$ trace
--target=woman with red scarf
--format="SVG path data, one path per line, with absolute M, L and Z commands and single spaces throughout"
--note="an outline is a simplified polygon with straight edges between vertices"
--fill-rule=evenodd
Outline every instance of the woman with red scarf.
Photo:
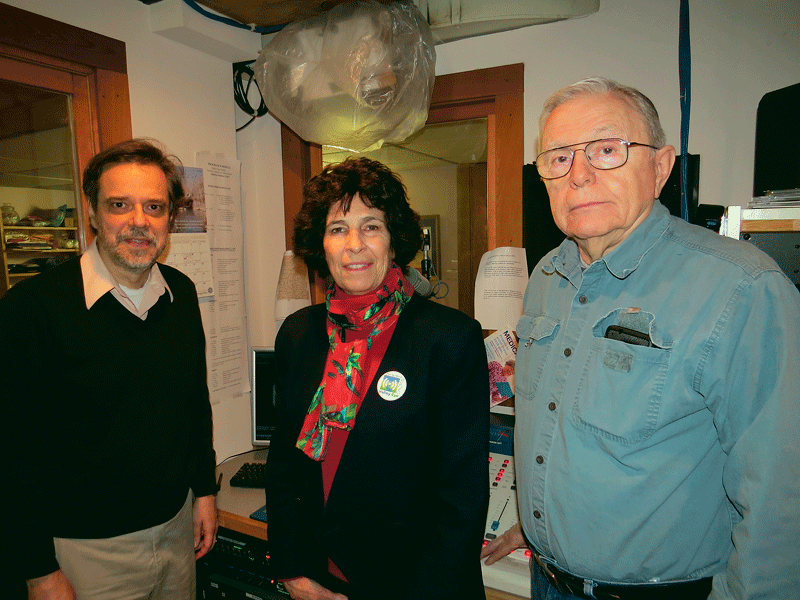
M 479 558 L 488 502 L 489 385 L 486 354 L 479 323 L 462 313 L 418 296 L 403 272 L 422 246 L 419 216 L 410 208 L 404 187 L 396 175 L 380 163 L 362 157 L 328 167 L 304 187 L 304 205 L 295 221 L 294 248 L 312 270 L 331 279 L 325 303 L 303 309 L 286 318 L 276 338 L 278 428 L 270 444 L 266 492 L 272 576 L 281 579 L 294 600 L 473 600 L 485 598 Z

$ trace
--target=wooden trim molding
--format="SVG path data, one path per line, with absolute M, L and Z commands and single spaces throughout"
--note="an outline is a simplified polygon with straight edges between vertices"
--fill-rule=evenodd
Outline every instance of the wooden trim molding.
M 293 249 L 293 240 L 294 220 L 303 203 L 303 188 L 306 182 L 322 171 L 322 150 L 320 145 L 304 141 L 282 122 L 281 127 L 281 141 L 282 145 L 285 231 L 286 249 Z M 311 300 L 315 303 L 323 301 L 325 296 L 325 283 L 313 273 L 309 273 L 309 279 L 311 290 Z
M 4 4 L 0 2 L 0 53 L 34 65 L 42 65 L 68 73 L 79 73 L 91 79 L 91 100 L 99 145 L 94 148 L 95 152 L 132 137 L 131 110 L 127 72 L 126 48 L 124 42 Z
M 800 231 L 800 219 L 780 219 L 768 220 L 741 220 L 741 232 L 795 232 Z
M 120 41 L 5 4 L 0 3 L 0 40 L 9 45 L 49 56 L 83 64 L 93 68 L 121 73 L 127 73 L 125 43 Z
M 440 76 L 436 78 L 427 124 L 487 117 L 488 137 L 488 181 L 487 212 L 488 216 L 487 241 L 489 250 L 504 246 L 522 247 L 522 169 L 524 161 L 524 65 L 520 63 L 511 65 Z
M 292 249 L 293 229 L 294 219 L 303 204 L 303 188 L 306 182 L 321 171 L 321 147 L 303 140 L 285 125 L 281 123 L 281 138 L 283 162 L 283 178 L 286 250 Z

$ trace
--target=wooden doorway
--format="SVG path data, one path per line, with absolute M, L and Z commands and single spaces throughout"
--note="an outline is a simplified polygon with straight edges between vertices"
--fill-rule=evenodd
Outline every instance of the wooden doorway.
M 474 289 L 481 258 L 488 249 L 487 192 L 488 169 L 486 162 L 460 166 L 458 170 L 458 262 L 459 266 L 458 279 L 458 309 L 474 318 Z

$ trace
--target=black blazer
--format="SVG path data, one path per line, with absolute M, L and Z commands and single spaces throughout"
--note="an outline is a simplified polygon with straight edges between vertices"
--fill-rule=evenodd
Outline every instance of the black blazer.
M 308 458 L 294 446 L 312 397 L 321 381 L 328 350 L 324 303 L 298 311 L 286 319 L 277 336 L 277 430 L 270 445 L 266 494 L 273 576 L 282 579 L 304 576 L 324 582 L 329 556 L 351 582 L 350 600 L 468 600 L 485 598 L 479 558 L 488 504 L 489 390 L 487 360 L 480 325 L 462 313 L 414 295 L 401 314 L 375 380 L 371 382 L 350 433 L 326 505 L 324 501 L 320 463 Z M 390 370 L 404 374 L 408 386 L 402 398 L 388 402 L 376 392 L 377 378 Z

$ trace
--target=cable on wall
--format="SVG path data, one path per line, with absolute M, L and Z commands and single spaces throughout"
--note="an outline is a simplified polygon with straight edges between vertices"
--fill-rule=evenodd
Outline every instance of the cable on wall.
M 681 144 L 681 170 L 680 175 L 681 209 L 681 217 L 688 222 L 691 218 L 688 201 L 688 143 L 691 100 L 691 61 L 689 15 L 689 0 L 680 0 L 679 57 L 680 98 L 681 118 L 680 140 Z
M 251 116 L 250 120 L 235 131 L 240 131 L 249 125 L 258 117 L 262 116 L 268 112 L 267 107 L 264 102 L 257 84 L 254 78 L 254 72 L 250 65 L 255 61 L 246 61 L 233 64 L 233 76 L 234 98 L 237 105 L 242 110 Z M 254 83 L 259 93 L 260 105 L 256 108 L 252 107 L 248 96 L 250 88 Z M 246 86 L 244 82 L 246 78 Z
M 209 11 L 200 6 L 195 0 L 184 0 L 184 3 L 202 15 L 213 20 L 235 27 L 248 30 L 262 34 L 274 33 L 284 28 L 286 24 L 271 26 L 267 26 L 257 27 L 253 24 L 245 24 L 230 18 L 219 15 Z

